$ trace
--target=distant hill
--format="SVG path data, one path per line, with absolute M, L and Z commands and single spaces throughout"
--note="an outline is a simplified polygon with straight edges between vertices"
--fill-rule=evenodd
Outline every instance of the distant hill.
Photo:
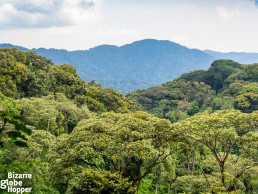
M 28 51 L 30 50 L 24 47 L 19 46 L 10 44 L 8 43 L 2 43 L 4 44 L 0 44 L 0 48 L 17 48 L 19 50 L 24 51 Z
M 32 52 L 26 52 L 20 51 L 14 48 L 10 49 L 0 49 L 0 98 L 2 94 L 8 97 L 18 99 L 22 98 L 41 97 L 53 94 L 64 93 L 68 99 L 75 101 L 73 102 L 81 107 L 86 104 L 90 111 L 99 112 L 113 111 L 116 112 L 128 112 L 134 110 L 138 110 L 138 106 L 131 102 L 121 94 L 111 89 L 102 88 L 99 84 L 92 82 L 88 83 L 80 79 L 80 77 L 73 66 L 68 64 L 54 65 L 51 60 L 47 59 L 36 53 Z
M 156 40 L 150 39 L 146 39 L 119 47 L 111 45 L 103 45 L 87 50 L 69 51 L 61 49 L 47 49 L 43 48 L 33 49 L 32 50 L 47 58 L 49 58 L 56 64 L 68 63 L 75 66 L 80 77 L 86 81 L 90 81 L 94 80 L 98 82 L 104 87 L 113 88 L 120 92 L 125 93 L 138 89 L 146 88 L 160 84 L 180 76 L 183 73 L 197 69 L 207 70 L 211 62 L 217 59 L 230 59 L 240 63 L 247 64 L 258 62 L 258 53 L 253 53 L 235 52 L 225 53 L 208 50 L 203 51 L 195 49 L 190 49 L 173 42 Z M 19 46 L 8 44 L 0 44 L 0 48 L 16 48 L 23 51 L 28 51 L 29 49 Z
M 178 78 L 160 85 L 146 89 L 137 90 L 127 94 L 128 98 L 139 104 L 148 112 L 158 117 L 168 119 L 173 122 L 187 118 L 199 112 L 207 111 L 212 112 L 218 110 L 237 109 L 248 113 L 258 110 L 258 63 L 250 64 L 242 64 L 229 60 L 222 59 L 224 60 L 217 60 L 213 62 L 208 70 L 201 70 L 193 71 L 183 74 Z
M 210 55 L 216 58 L 217 59 L 229 59 L 235 61 L 239 63 L 247 64 L 258 63 L 258 53 L 254 53 L 238 52 L 231 52 L 225 53 L 208 50 L 203 51 Z
M 102 45 L 88 50 L 74 51 L 41 48 L 32 50 L 47 58 L 49 58 L 56 64 L 69 63 L 76 67 L 78 74 L 86 81 L 94 80 L 100 83 L 104 87 L 108 87 L 113 88 L 123 93 L 142 88 L 146 88 L 166 82 L 179 76 L 183 73 L 193 70 L 204 69 L 204 70 L 208 69 L 210 63 L 215 60 L 215 57 L 196 49 L 190 49 L 173 42 L 156 40 L 150 39 L 146 39 L 119 47 L 110 45 Z M 4 44 L 5 45 L 0 45 L 0 47 L 13 47 L 12 45 Z M 25 50 L 26 48 L 14 46 L 17 48 Z

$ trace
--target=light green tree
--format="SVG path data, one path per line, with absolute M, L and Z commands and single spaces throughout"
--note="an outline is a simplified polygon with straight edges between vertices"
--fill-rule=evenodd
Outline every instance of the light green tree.
M 170 130 L 170 124 L 168 121 L 156 118 L 144 112 L 139 112 L 135 113 L 120 114 L 114 113 L 105 113 L 96 118 L 81 121 L 70 136 L 60 136 L 58 141 L 61 142 L 56 145 L 56 155 L 52 157 L 54 174 L 65 173 L 69 178 L 60 182 L 60 180 L 55 178 L 54 182 L 61 190 L 61 185 L 68 184 L 73 178 L 73 173 L 70 172 L 82 173 L 82 169 L 94 169 L 98 171 L 107 171 L 113 174 L 117 173 L 122 175 L 123 179 L 129 179 L 131 189 L 137 191 L 140 183 L 142 179 L 152 172 L 152 169 L 167 159 L 171 154 L 168 144 L 169 138 L 168 134 Z
M 245 147 L 251 144 L 253 145 L 257 145 L 258 139 L 254 132 L 258 125 L 258 113 L 256 112 L 251 114 L 241 113 L 240 111 L 230 110 L 232 111 L 218 111 L 212 114 L 206 113 L 201 113 L 194 116 L 181 122 L 174 124 L 174 128 L 178 130 L 182 135 L 204 145 L 209 149 L 217 163 L 219 167 L 221 185 L 224 189 L 226 191 L 234 190 L 235 189 L 234 185 L 237 179 L 238 179 L 244 174 L 245 170 L 252 167 L 257 164 L 257 153 L 254 151 L 250 151 Z M 231 178 L 225 175 L 226 170 L 226 166 L 229 162 L 229 157 L 237 157 L 235 164 L 239 170 Z M 250 152 L 250 158 L 245 156 Z M 257 146 L 251 149 L 252 150 L 257 150 Z

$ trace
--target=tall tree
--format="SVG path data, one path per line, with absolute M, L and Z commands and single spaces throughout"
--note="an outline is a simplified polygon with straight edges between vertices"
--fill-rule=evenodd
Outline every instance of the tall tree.
M 171 153 L 167 146 L 168 138 L 168 133 L 170 129 L 170 125 L 168 121 L 159 119 L 142 112 L 135 113 L 122 114 L 110 113 L 106 113 L 97 118 L 81 121 L 74 131 L 70 136 L 60 136 L 60 144 L 58 144 L 56 148 L 57 154 L 54 158 L 54 168 L 53 166 L 54 173 L 68 173 L 71 178 L 74 177 L 64 168 L 75 170 L 77 173 L 81 173 L 80 169 L 88 169 L 105 170 L 111 173 L 117 173 L 121 174 L 123 178 L 127 178 L 131 183 L 131 188 L 138 190 L 141 180 L 149 174 L 155 166 L 161 163 L 169 157 Z M 68 184 L 69 180 L 66 180 L 64 184 Z M 57 186 L 60 180 L 56 179 Z
M 233 179 L 239 179 L 245 171 L 247 169 L 254 165 L 257 165 L 257 158 L 254 152 L 252 152 L 252 157 L 244 158 L 245 154 L 247 154 L 248 150 L 243 148 L 251 143 L 256 146 L 258 141 L 257 136 L 253 131 L 257 128 L 258 124 L 258 113 L 256 112 L 250 114 L 242 113 L 239 111 L 231 110 L 233 111 L 218 111 L 212 114 L 206 113 L 201 113 L 194 116 L 181 122 L 174 124 L 174 127 L 183 135 L 187 138 L 191 138 L 191 139 L 204 145 L 209 149 L 213 156 L 216 160 L 220 170 L 221 178 L 221 185 L 224 187 L 225 191 L 229 191 L 233 189 L 232 185 L 235 182 L 230 182 L 225 174 L 226 163 L 227 164 L 229 160 L 229 156 L 234 155 L 239 158 L 235 161 L 241 163 L 242 167 L 240 171 L 234 175 Z M 244 141 L 247 137 L 249 141 Z M 253 149 L 257 149 L 257 147 Z

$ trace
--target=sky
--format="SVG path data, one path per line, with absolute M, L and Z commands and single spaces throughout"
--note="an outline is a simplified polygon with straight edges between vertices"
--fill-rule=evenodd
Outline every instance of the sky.
M 258 0 L 0 0 L 0 43 L 9 43 L 30 48 L 41 48 L 39 47 L 73 50 L 83 50 L 104 44 L 110 44 L 119 46 L 143 39 L 148 39 L 169 40 L 191 48 L 195 48 L 203 50 L 207 49 L 224 52 L 254 52 L 258 53 Z

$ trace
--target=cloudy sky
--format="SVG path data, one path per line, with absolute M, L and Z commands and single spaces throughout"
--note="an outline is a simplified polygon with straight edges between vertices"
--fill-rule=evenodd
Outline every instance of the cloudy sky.
M 258 52 L 258 0 L 0 0 L 0 43 L 10 43 L 27 47 L 28 48 L 37 48 L 41 47 L 52 48 L 59 48 L 71 50 L 86 49 L 102 44 L 124 45 L 134 41 L 149 38 L 174 41 L 190 48 L 207 49 L 226 52 L 233 51 Z

